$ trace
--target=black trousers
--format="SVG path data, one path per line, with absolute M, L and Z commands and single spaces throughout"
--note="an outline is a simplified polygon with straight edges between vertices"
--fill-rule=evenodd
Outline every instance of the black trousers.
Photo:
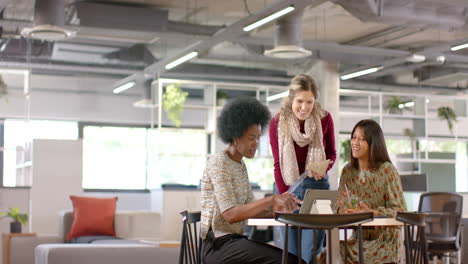
M 203 242 L 202 247 L 202 263 L 207 264 L 238 264 L 242 263 L 263 264 L 282 264 L 282 249 L 263 243 L 253 241 L 248 239 L 244 236 L 236 234 L 227 235 L 217 238 L 212 239 L 212 234 L 210 231 L 207 237 Z M 297 264 L 297 256 L 289 253 L 288 258 L 288 263 Z

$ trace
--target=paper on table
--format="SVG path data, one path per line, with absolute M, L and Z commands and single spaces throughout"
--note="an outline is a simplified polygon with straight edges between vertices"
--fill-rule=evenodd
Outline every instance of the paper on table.
M 330 160 L 327 159 L 322 161 L 316 162 L 311 163 L 306 166 L 306 169 L 317 173 L 320 175 L 324 175 L 330 163 Z
M 290 186 L 287 192 L 289 193 L 293 193 L 302 183 L 307 176 L 308 172 L 307 170 L 305 171 L 304 171 L 294 183 L 290 185 Z

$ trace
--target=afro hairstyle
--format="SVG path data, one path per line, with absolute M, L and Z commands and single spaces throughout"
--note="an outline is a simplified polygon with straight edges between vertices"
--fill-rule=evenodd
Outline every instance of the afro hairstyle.
M 224 106 L 218 119 L 217 125 L 218 135 L 223 142 L 228 144 L 233 142 L 233 139 L 241 137 L 250 126 L 257 124 L 261 126 L 262 133 L 263 133 L 271 117 L 270 112 L 267 107 L 256 99 L 251 97 L 241 97 L 232 100 Z

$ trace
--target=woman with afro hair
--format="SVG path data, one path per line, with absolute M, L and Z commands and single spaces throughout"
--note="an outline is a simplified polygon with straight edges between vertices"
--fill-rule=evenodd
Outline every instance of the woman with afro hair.
M 253 158 L 259 145 L 259 137 L 267 125 L 270 118 L 270 113 L 267 107 L 254 98 L 237 98 L 225 105 L 218 119 L 218 133 L 222 141 L 228 144 L 227 148 L 223 151 L 212 155 L 208 161 L 202 177 L 201 186 L 202 197 L 201 204 L 201 236 L 203 240 L 202 249 L 202 263 L 256 263 L 281 263 L 282 250 L 270 245 L 249 240 L 243 235 L 242 222 L 248 218 L 259 217 L 272 217 L 275 211 L 291 212 L 297 209 L 297 199 L 294 195 L 287 193 L 279 195 L 274 195 L 255 201 L 250 185 L 246 167 L 243 158 Z M 297 263 L 297 258 L 291 254 L 289 263 Z

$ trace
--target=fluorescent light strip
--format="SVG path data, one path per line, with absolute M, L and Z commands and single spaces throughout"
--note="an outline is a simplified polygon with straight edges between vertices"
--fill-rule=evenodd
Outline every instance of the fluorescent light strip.
M 468 43 L 464 43 L 466 44 L 462 44 L 457 46 L 451 47 L 452 52 L 453 51 L 456 51 L 461 49 L 468 48 Z
M 280 98 L 285 97 L 289 95 L 289 91 L 284 91 L 286 92 L 282 92 L 271 96 L 268 96 L 266 100 L 268 101 L 272 101 Z
M 197 56 L 198 56 L 198 52 L 196 52 L 194 51 L 166 65 L 165 68 L 166 69 L 168 70 L 173 68 Z
M 269 16 L 262 19 L 243 28 L 243 30 L 247 32 L 252 30 L 280 17 L 291 12 L 296 9 L 292 6 L 289 6 Z
M 135 85 L 135 81 L 131 81 L 133 82 L 129 82 L 118 87 L 113 90 L 113 93 L 117 93 L 116 94 L 133 87 Z
M 366 69 L 364 70 L 351 73 L 340 76 L 341 80 L 346 80 L 354 78 L 360 76 L 365 75 L 376 72 L 382 69 L 384 67 L 374 67 L 372 68 Z

